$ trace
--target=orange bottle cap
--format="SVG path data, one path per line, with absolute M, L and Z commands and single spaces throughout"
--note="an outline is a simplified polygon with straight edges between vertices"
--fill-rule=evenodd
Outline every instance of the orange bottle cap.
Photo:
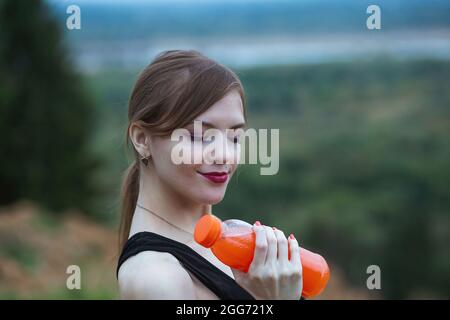
M 221 235 L 221 227 L 222 221 L 215 216 L 211 214 L 207 214 L 200 218 L 196 225 L 194 233 L 194 238 L 196 242 L 203 246 L 207 248 L 211 247 Z

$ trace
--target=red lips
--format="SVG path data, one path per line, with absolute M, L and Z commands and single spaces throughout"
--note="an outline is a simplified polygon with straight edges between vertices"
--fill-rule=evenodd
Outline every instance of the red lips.
M 228 177 L 228 173 L 226 172 L 206 172 L 208 173 L 197 172 L 200 174 L 211 181 L 215 183 L 223 183 L 227 181 Z

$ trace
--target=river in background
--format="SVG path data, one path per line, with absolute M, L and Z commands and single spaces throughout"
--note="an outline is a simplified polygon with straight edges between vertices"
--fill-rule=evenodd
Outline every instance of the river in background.
M 82 72 L 94 73 L 107 68 L 140 69 L 148 64 L 160 51 L 172 49 L 195 49 L 216 60 L 229 66 L 241 68 L 277 64 L 306 64 L 359 59 L 369 59 L 374 56 L 385 55 L 400 59 L 430 58 L 447 60 L 450 56 L 450 2 L 437 0 L 377 0 L 381 15 L 381 30 L 368 30 L 366 24 L 369 0 L 257 0 L 246 0 L 234 1 L 218 0 L 204 1 L 196 0 L 170 1 L 116 0 L 112 2 L 104 0 L 46 0 L 58 20 L 74 61 Z M 67 7 L 70 3 L 78 5 L 81 13 L 81 30 L 70 30 L 66 29 Z
M 383 55 L 399 59 L 408 59 L 429 58 L 446 60 L 450 58 L 450 30 L 440 30 L 391 32 L 387 33 L 377 30 L 361 34 L 315 34 L 311 36 L 283 37 L 228 38 L 216 39 L 177 39 L 157 40 L 103 41 L 87 42 L 72 48 L 72 57 L 82 72 L 89 73 L 94 73 L 110 68 L 139 69 L 147 65 L 160 51 L 174 49 L 195 49 L 216 60 L 229 66 L 243 68 L 265 65 L 282 64 L 305 64 L 362 59 Z

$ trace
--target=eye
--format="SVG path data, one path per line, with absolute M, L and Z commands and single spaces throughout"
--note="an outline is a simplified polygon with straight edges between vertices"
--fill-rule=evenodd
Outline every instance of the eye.
M 203 137 L 201 136 L 196 136 L 191 134 L 190 136 L 191 140 L 191 142 L 198 141 L 203 141 Z

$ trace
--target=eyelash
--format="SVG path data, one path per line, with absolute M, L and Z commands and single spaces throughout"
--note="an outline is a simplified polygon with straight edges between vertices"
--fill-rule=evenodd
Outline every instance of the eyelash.
M 192 135 L 190 135 L 191 141 L 192 142 L 196 141 L 194 140 L 199 140 L 203 141 L 203 137 L 199 137 Z
M 191 142 L 194 142 L 196 139 L 201 141 L 204 142 L 204 138 L 202 137 L 198 137 L 191 134 L 190 136 L 191 140 Z M 234 137 L 233 139 L 233 143 L 236 144 L 240 143 L 239 142 L 239 141 L 238 137 Z

